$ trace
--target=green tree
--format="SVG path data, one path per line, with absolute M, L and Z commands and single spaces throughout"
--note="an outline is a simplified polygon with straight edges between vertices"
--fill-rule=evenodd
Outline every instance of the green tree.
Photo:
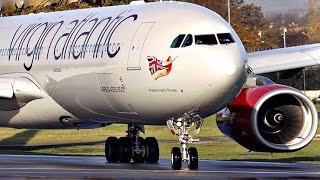
M 250 27 L 250 29 L 254 31 L 258 31 L 262 29 L 266 29 L 268 24 L 268 22 L 263 16 L 261 7 L 258 7 L 252 4 L 250 5 L 244 5 L 239 8 L 240 12 L 238 12 L 240 16 L 237 20 L 241 21 L 243 23 L 249 27 Z
M 310 0 L 309 2 L 310 8 L 308 16 L 308 24 L 306 30 L 307 34 L 309 37 L 310 44 L 311 43 L 315 43 L 320 42 L 320 5 L 320 1 L 318 0 Z
M 110 1 L 109 5 L 113 6 L 116 5 L 123 5 L 128 4 L 133 0 L 114 0 Z

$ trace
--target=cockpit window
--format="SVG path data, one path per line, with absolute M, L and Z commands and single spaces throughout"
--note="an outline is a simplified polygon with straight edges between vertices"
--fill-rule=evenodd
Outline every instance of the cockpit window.
M 215 35 L 214 34 L 211 34 L 207 35 L 195 35 L 195 44 L 198 45 L 217 45 L 218 43 Z
M 173 41 L 171 45 L 171 48 L 179 48 L 184 39 L 185 35 L 186 34 L 180 34 L 182 35 L 178 35 Z
M 235 42 L 230 33 L 220 33 L 222 34 L 217 34 L 219 42 L 221 43 L 219 44 L 228 44 L 233 43 Z
M 181 47 L 184 47 L 191 46 L 193 42 L 193 36 L 190 34 L 188 34 L 185 39 L 184 42 Z

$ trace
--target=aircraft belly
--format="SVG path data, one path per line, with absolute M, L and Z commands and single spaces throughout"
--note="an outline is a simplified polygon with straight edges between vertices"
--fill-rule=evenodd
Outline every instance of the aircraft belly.
M 123 76 L 118 73 L 97 73 L 97 77 L 100 89 L 100 91 L 106 101 L 114 111 L 120 114 L 128 114 L 128 115 L 132 114 L 132 116 L 137 116 L 137 114 L 132 106 L 133 105 L 129 102 L 131 101 L 130 96 L 128 96 L 128 90 L 126 90 L 125 80 Z
M 88 122 L 99 123 L 107 123 L 126 122 L 130 123 L 130 117 L 125 116 L 127 115 L 122 116 L 108 103 L 102 93 L 101 88 L 98 84 L 96 72 L 88 73 L 70 76 L 59 81 L 58 82 L 53 80 L 48 83 L 47 87 L 49 95 L 61 106 L 69 112 L 73 114 L 83 120 Z M 117 101 L 113 101 L 114 105 L 117 105 Z

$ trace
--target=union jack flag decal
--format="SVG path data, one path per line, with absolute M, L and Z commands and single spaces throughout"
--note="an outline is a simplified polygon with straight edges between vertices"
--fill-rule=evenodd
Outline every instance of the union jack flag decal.
M 164 69 L 164 65 L 163 67 L 162 62 L 155 57 L 153 56 L 147 56 L 147 57 L 149 64 L 149 69 L 151 73 L 151 75 L 152 75 L 157 72 L 157 71 L 162 70 Z
M 163 61 L 159 60 L 154 56 L 147 56 L 148 61 L 149 65 L 149 70 L 151 74 L 154 78 L 154 80 L 157 80 L 158 78 L 166 76 L 171 72 L 172 66 L 173 61 L 171 56 L 168 57 L 166 61 Z

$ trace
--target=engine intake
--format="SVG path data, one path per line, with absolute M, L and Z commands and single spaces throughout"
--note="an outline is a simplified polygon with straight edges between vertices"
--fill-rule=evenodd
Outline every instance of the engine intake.
M 266 152 L 283 152 L 299 150 L 309 144 L 312 140 L 316 133 L 318 121 L 318 114 L 311 100 L 301 92 L 293 88 L 284 85 L 270 84 L 272 85 L 255 86 L 244 88 L 235 100 L 225 109 L 217 114 L 217 123 L 220 130 L 225 134 L 250 150 Z

